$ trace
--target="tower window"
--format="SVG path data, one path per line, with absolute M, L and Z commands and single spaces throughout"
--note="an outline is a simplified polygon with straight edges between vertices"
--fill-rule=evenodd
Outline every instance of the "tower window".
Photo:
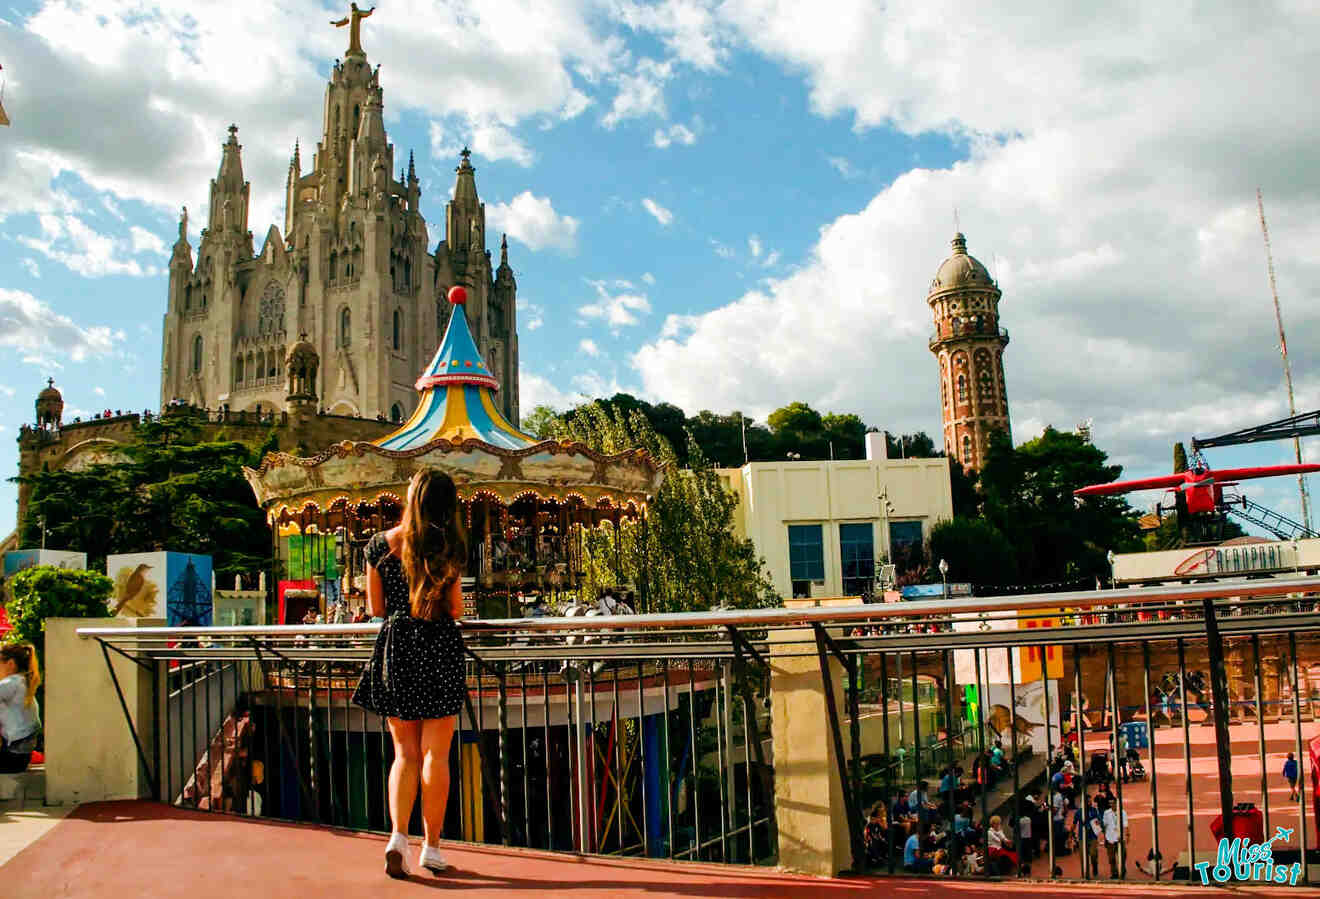
M 339 332 L 339 345 L 342 347 L 348 347 L 351 343 L 351 311 L 346 307 L 340 311 Z
M 396 309 L 393 313 L 392 344 L 394 350 L 400 352 L 402 343 L 402 318 L 399 310 Z
M 965 375 L 959 374 L 957 378 L 957 403 L 964 404 L 968 401 L 967 384 L 967 380 Z
M 396 403 L 391 406 L 391 421 L 395 423 L 400 423 L 402 420 L 402 410 L 399 404 Z
M 203 340 L 201 335 L 196 335 L 193 343 L 192 364 L 192 370 L 194 374 L 200 373 L 202 365 L 203 345 Z
M 962 461 L 964 465 L 970 464 L 972 460 L 972 441 L 970 436 L 964 435 L 962 439 Z
M 235 373 L 234 378 L 235 386 L 239 386 L 243 383 L 244 375 L 244 358 L 240 355 L 235 361 Z

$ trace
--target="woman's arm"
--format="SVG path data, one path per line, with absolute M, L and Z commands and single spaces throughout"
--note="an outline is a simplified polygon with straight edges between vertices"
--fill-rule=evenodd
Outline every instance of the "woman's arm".
M 382 618 L 386 617 L 387 610 L 383 587 L 383 583 L 379 573 L 375 566 L 367 564 L 367 608 L 370 616 Z
M 461 578 L 457 576 L 449 587 L 448 604 L 449 602 L 449 613 L 452 620 L 459 621 L 462 617 L 464 611 Z

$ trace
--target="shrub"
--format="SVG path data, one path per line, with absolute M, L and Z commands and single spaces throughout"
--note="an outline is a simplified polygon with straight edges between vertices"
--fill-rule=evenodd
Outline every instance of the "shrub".
M 52 617 L 104 618 L 109 616 L 107 601 L 113 592 L 113 583 L 110 578 L 97 572 L 67 569 L 50 566 L 38 566 L 22 570 L 9 579 L 7 585 L 8 597 L 5 608 L 12 628 L 6 639 L 10 642 L 31 642 L 44 655 L 45 620 Z

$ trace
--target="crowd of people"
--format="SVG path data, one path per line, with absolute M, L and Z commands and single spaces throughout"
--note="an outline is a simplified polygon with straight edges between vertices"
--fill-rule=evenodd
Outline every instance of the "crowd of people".
M 1035 790 L 1013 804 L 1009 820 L 998 814 L 983 815 L 979 798 L 1013 770 L 999 741 L 975 757 L 970 781 L 957 763 L 941 771 L 938 792 L 932 797 L 927 780 L 919 781 L 912 790 L 895 789 L 884 794 L 869 810 L 863 833 L 867 866 L 923 875 L 958 875 L 1031 876 L 1033 861 L 1050 858 L 1051 843 L 1055 859 L 1082 852 L 1082 877 L 1100 879 L 1102 858 L 1108 862 L 1108 876 L 1115 879 L 1125 875 L 1132 840 L 1127 811 L 1120 811 L 1114 790 L 1116 778 L 1127 781 L 1126 771 L 1113 769 L 1107 754 L 1098 754 L 1089 770 L 1083 775 L 1072 743 L 1057 750 L 1048 767 L 1048 791 Z M 1152 874 L 1162 863 L 1152 852 L 1137 868 Z M 1135 751 L 1128 751 L 1122 760 L 1130 765 Z M 1056 866 L 1052 874 L 1061 877 L 1062 869 Z

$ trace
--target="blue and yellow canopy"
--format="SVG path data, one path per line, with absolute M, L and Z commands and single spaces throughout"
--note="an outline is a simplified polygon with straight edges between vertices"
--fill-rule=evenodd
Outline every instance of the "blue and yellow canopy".
M 472 438 L 503 449 L 520 449 L 542 443 L 539 439 L 521 432 L 506 420 L 493 401 L 492 391 L 499 390 L 499 383 L 487 367 L 471 335 L 462 305 L 456 305 L 441 343 L 429 366 L 415 384 L 422 397 L 415 411 L 398 430 L 372 442 L 383 449 L 401 451 L 419 448 L 442 437 L 456 443 Z

